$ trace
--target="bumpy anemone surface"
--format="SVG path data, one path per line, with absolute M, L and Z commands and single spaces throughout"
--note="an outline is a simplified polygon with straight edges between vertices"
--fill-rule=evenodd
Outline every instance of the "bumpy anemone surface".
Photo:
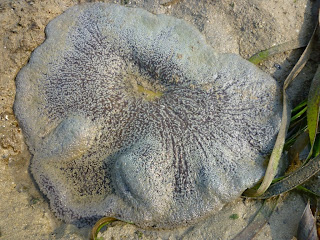
M 102 3 L 75 6 L 50 22 L 46 29 L 47 40 L 33 52 L 29 62 L 17 75 L 17 93 L 14 109 L 33 157 L 31 161 L 31 171 L 42 192 L 48 197 L 51 207 L 59 218 L 79 225 L 90 224 L 102 216 L 113 216 L 136 224 L 142 227 L 160 227 L 169 228 L 192 223 L 217 211 L 226 203 L 238 197 L 245 189 L 253 186 L 263 175 L 265 158 L 272 148 L 279 128 L 281 110 L 281 101 L 278 86 L 272 78 L 237 55 L 216 53 L 195 28 L 182 20 L 163 15 L 154 15 L 144 10 Z

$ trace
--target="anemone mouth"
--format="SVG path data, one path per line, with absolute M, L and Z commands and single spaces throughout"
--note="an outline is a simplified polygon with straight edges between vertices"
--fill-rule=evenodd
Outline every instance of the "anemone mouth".
M 150 81 L 150 77 L 148 77 L 143 75 L 137 71 L 135 71 L 127 69 L 127 71 L 123 76 L 123 81 L 125 86 L 125 90 L 133 97 L 136 98 L 140 98 L 150 102 L 157 100 L 161 98 L 165 91 L 165 87 L 156 81 Z

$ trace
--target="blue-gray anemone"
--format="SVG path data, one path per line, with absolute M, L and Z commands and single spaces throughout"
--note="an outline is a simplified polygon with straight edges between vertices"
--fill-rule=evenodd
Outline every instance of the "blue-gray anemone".
M 103 3 L 76 5 L 50 22 L 46 29 L 47 39 L 33 52 L 29 62 L 19 73 L 16 80 L 17 92 L 14 108 L 32 156 L 31 163 L 31 172 L 40 189 L 49 199 L 51 207 L 58 217 L 66 221 L 80 225 L 91 224 L 100 217 L 111 216 L 145 227 L 171 228 L 192 223 L 220 210 L 222 206 L 240 196 L 243 191 L 256 183 L 263 177 L 265 170 L 265 158 L 273 147 L 280 123 L 281 109 L 281 94 L 275 80 L 252 64 L 234 54 L 219 54 L 208 44 L 198 30 L 184 21 L 170 16 L 152 14 L 142 9 Z

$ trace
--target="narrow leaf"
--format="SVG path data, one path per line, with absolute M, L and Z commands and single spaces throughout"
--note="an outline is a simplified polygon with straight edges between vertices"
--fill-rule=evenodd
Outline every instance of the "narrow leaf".
M 255 196 L 259 196 L 263 194 L 269 187 L 277 171 L 278 166 L 282 153 L 285 141 L 285 139 L 288 128 L 290 121 L 290 114 L 291 110 L 287 103 L 287 96 L 284 89 L 283 107 L 283 111 L 281 123 L 279 132 L 276 141 L 275 145 L 272 152 L 264 178 L 261 184 L 257 190 L 253 189 L 246 190 L 244 194 L 251 197 Z
M 300 160 L 299 156 L 300 154 L 305 148 L 308 145 L 309 141 L 309 136 L 307 131 L 300 134 L 300 135 L 288 151 L 288 157 L 290 164 L 289 168 L 287 169 L 286 174 L 287 174 L 294 171 L 299 165 L 300 167 L 302 163 Z
M 319 23 L 317 20 L 317 24 L 315 28 L 311 38 L 306 48 L 296 64 L 290 73 L 287 77 L 284 83 L 283 90 L 283 110 L 281 124 L 274 148 L 272 152 L 264 178 L 261 184 L 257 190 L 253 189 L 247 190 L 244 194 L 248 196 L 254 197 L 262 195 L 269 187 L 277 171 L 278 166 L 282 153 L 284 146 L 286 136 L 290 121 L 290 116 L 291 108 L 288 103 L 288 97 L 286 91 L 287 88 L 293 80 L 299 73 L 305 65 L 309 58 L 314 44 Z
M 90 240 L 96 240 L 97 238 L 97 236 L 102 227 L 103 227 L 112 222 L 117 221 L 118 221 L 118 219 L 111 217 L 104 217 L 99 220 L 98 220 L 94 226 L 91 231 Z
M 303 108 L 307 106 L 307 100 L 302 101 L 298 106 L 297 106 L 292 110 L 292 114 L 294 114 L 299 111 Z
M 308 127 L 311 146 L 310 156 L 311 156 L 313 148 L 314 143 L 316 138 L 316 134 L 318 130 L 319 115 L 320 97 L 320 65 L 319 65 L 316 73 L 313 79 L 308 97 L 307 118 Z
M 316 139 L 314 143 L 313 150 L 313 157 L 315 157 L 319 155 L 320 153 L 320 136 L 319 134 L 316 138 Z
M 307 126 L 305 126 L 301 128 L 294 133 L 293 134 L 291 133 L 292 136 L 291 136 L 286 140 L 285 145 L 285 149 L 288 149 L 288 147 L 292 146 L 299 136 L 304 133 L 307 129 Z
M 291 121 L 293 121 L 297 119 L 303 115 L 303 112 L 304 114 L 307 110 L 307 107 L 304 108 L 293 116 L 292 118 L 291 116 Z
M 310 210 L 310 205 L 309 200 L 302 215 L 301 219 L 299 223 L 297 235 L 297 239 L 300 240 L 318 240 L 316 224 L 316 220 L 312 213 L 311 208 Z
M 160 5 L 168 7 L 166 6 L 170 6 L 175 4 L 179 4 L 178 3 L 182 1 L 180 0 L 167 0 L 169 1 L 164 0 L 166 1 L 162 1 L 161 0 Z
M 316 35 L 319 25 L 319 17 L 318 15 L 318 20 L 313 32 L 313 33 L 307 46 L 303 53 L 294 67 L 290 73 L 287 77 L 285 81 L 284 86 L 283 88 L 286 89 L 293 80 L 300 72 L 305 65 L 309 58 L 311 54 L 313 46 L 315 42 Z
M 301 186 L 297 186 L 296 189 L 304 193 L 308 194 L 313 197 L 320 198 L 320 195 L 316 193 L 313 191 L 312 191 L 305 187 L 300 185 Z
M 286 51 L 304 47 L 308 44 L 306 42 L 302 42 L 298 40 L 294 40 L 292 41 L 286 42 L 276 46 L 274 46 L 266 50 L 264 50 L 254 55 L 247 60 L 257 65 L 258 64 L 270 57 L 276 54 L 281 53 Z
M 271 185 L 268 189 L 263 195 L 253 197 L 256 199 L 265 199 L 276 196 L 289 191 L 304 183 L 305 182 L 320 171 L 320 155 L 318 155 L 318 156 L 312 159 L 307 163 L 297 170 L 281 180 Z

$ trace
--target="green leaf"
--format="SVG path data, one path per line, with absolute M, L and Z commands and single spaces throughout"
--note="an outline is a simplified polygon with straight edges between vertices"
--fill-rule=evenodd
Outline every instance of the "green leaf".
M 291 122 L 297 119 L 303 115 L 303 112 L 304 114 L 307 110 L 307 107 L 304 108 L 297 113 L 293 116 L 291 118 Z
M 270 56 L 269 50 L 266 50 L 262 51 L 254 55 L 247 60 L 254 64 L 256 65 L 265 60 Z
M 97 237 L 97 236 L 99 232 L 102 228 L 103 227 L 115 221 L 122 221 L 112 217 L 104 217 L 99 220 L 98 220 L 94 226 L 91 231 L 90 240 L 98 240 Z
M 293 41 L 286 42 L 276 46 L 274 46 L 266 50 L 261 51 L 254 55 L 247 60 L 256 65 L 264 61 L 271 56 L 280 53 L 290 50 L 296 49 L 299 48 L 304 47 L 308 44 L 305 42 L 300 41 L 302 40 L 291 40 Z
M 289 150 L 287 149 L 292 146 L 299 136 L 304 133 L 307 129 L 307 126 L 304 126 L 301 128 L 295 133 L 287 139 L 286 140 L 284 148 L 285 150 Z
M 301 186 L 297 186 L 296 189 L 303 192 L 304 193 L 311 195 L 313 197 L 320 198 L 320 195 L 312 191 L 305 187 L 300 185 Z
M 319 155 L 320 153 L 320 135 L 317 135 L 316 139 L 313 146 L 313 153 L 312 157 L 315 157 Z
M 290 104 L 288 104 L 288 98 L 286 90 L 290 84 L 300 72 L 303 68 L 307 62 L 311 54 L 316 37 L 317 30 L 319 29 L 319 22 L 320 18 L 318 17 L 316 26 L 314 30 L 310 40 L 306 48 L 296 64 L 285 80 L 283 88 L 283 110 L 281 124 L 279 131 L 268 165 L 264 178 L 261 184 L 258 189 L 248 189 L 244 194 L 251 197 L 256 197 L 264 194 L 269 187 L 276 173 L 283 150 L 287 133 L 289 127 L 290 121 L 290 115 L 291 111 Z
M 292 115 L 299 111 L 306 106 L 307 106 L 307 100 L 302 101 L 298 106 L 296 106 L 292 111 Z
M 319 116 L 320 96 L 320 65 L 319 65 L 316 73 L 311 84 L 310 91 L 308 96 L 307 115 L 307 119 L 309 134 L 311 146 L 310 156 L 311 156 L 313 147 L 315 142 L 317 132 L 318 128 Z
M 229 216 L 229 218 L 235 220 L 239 218 L 239 215 L 237 214 L 233 214 Z

